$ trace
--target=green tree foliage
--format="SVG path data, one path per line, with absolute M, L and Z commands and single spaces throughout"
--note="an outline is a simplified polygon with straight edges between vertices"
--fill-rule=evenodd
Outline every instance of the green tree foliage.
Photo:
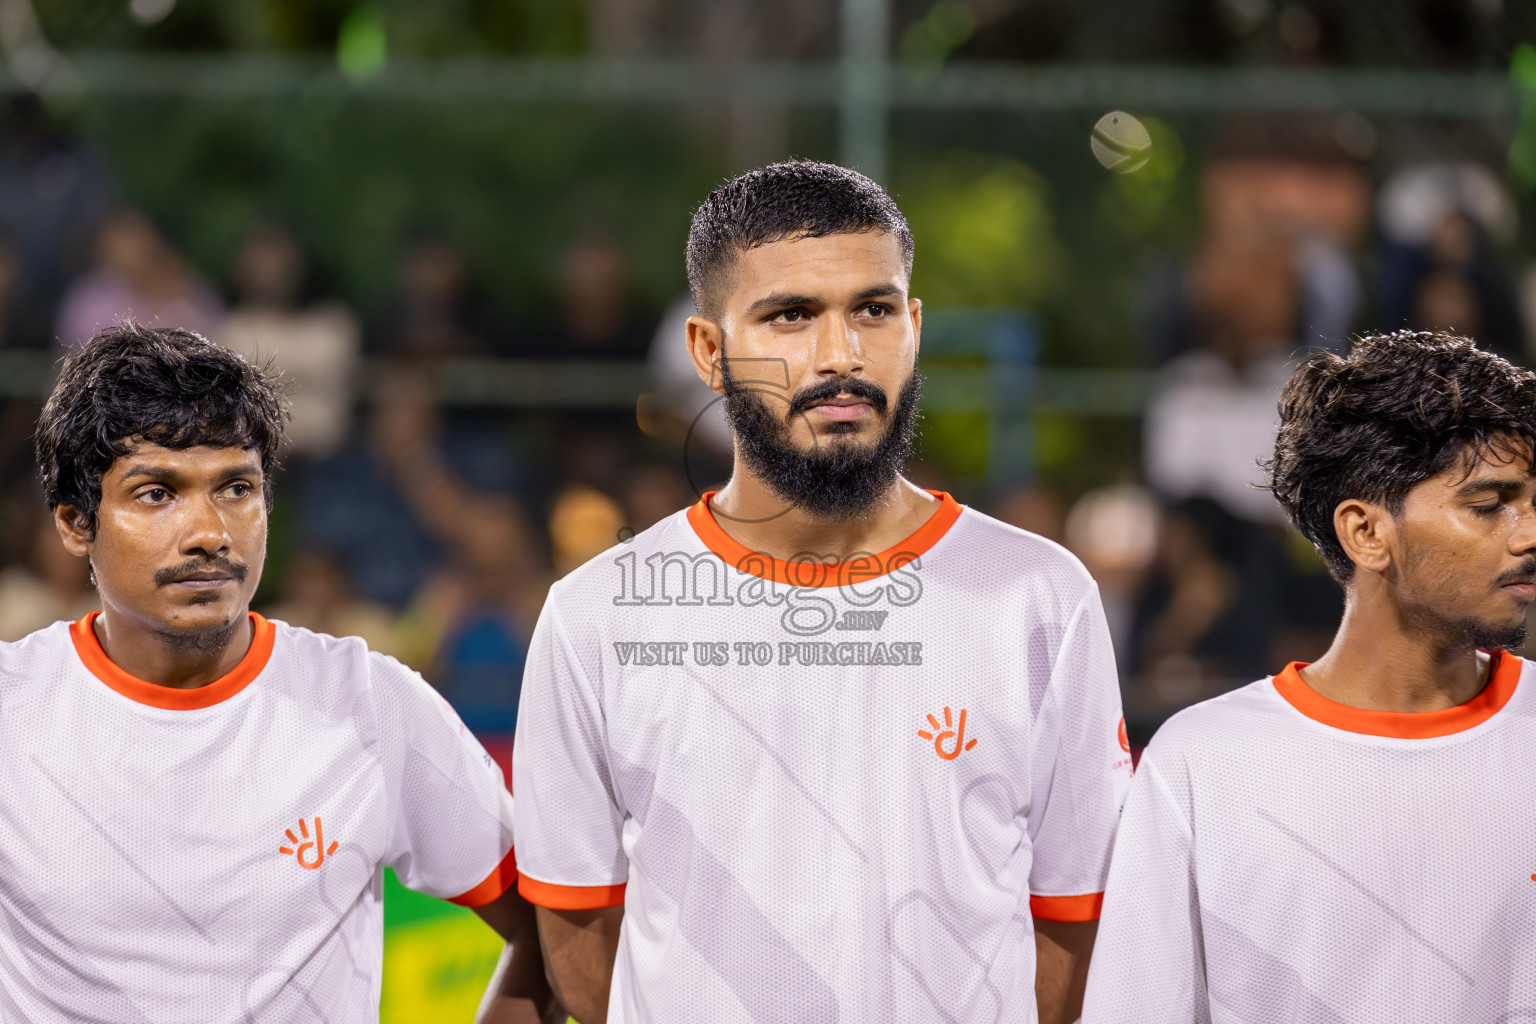
M 949 306 L 1004 306 L 1036 308 L 1060 279 L 1062 254 L 1054 232 L 1049 185 L 1023 162 L 990 154 L 955 151 L 903 181 L 900 199 L 919 244 L 914 274 L 914 291 L 933 304 Z

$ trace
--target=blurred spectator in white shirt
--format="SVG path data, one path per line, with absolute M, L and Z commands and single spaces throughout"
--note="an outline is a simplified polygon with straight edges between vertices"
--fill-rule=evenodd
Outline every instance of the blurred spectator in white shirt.
M 1279 392 L 1288 375 L 1287 362 L 1294 347 L 1300 288 L 1291 242 L 1283 236 L 1257 232 L 1248 235 L 1208 237 L 1193 260 L 1189 279 L 1192 303 L 1202 346 L 1169 363 L 1149 405 L 1144 426 L 1144 464 L 1147 482 L 1167 498 L 1208 497 L 1237 517 L 1259 523 L 1283 523 L 1283 515 L 1270 494 L 1254 486 L 1265 479 L 1256 461 L 1273 451 Z
M 56 320 L 56 344 L 67 349 L 78 346 L 102 329 L 129 315 L 143 324 L 187 329 L 212 338 L 222 318 L 222 304 L 212 289 L 193 272 L 141 211 L 125 207 L 108 216 L 95 237 L 95 267 L 68 286 Z
M 291 234 L 281 226 L 263 223 L 251 230 L 236 256 L 233 279 L 238 304 L 219 327 L 215 340 L 255 360 L 271 358 L 294 385 L 290 395 L 292 418 L 287 434 L 296 455 L 317 460 L 337 452 L 345 441 L 353 410 L 355 381 L 360 353 L 360 330 L 351 310 L 337 301 L 301 306 L 300 300 L 305 276 L 304 258 Z

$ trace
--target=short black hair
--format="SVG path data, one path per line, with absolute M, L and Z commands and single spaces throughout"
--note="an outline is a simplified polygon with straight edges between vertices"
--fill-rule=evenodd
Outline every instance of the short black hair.
M 75 510 L 80 527 L 94 533 L 101 499 L 101 481 L 115 460 L 130 453 L 137 441 L 180 450 L 201 445 L 252 450 L 260 454 L 266 503 L 271 508 L 273 472 L 277 466 L 287 412 L 284 382 L 271 368 L 259 366 L 193 332 L 175 328 L 153 328 L 125 320 L 101 331 L 65 359 L 60 376 L 42 411 L 34 438 L 44 496 L 51 510 L 65 504 Z
M 1476 346 L 1472 340 L 1443 333 L 1405 331 L 1359 337 L 1345 357 L 1326 352 L 1312 355 L 1296 370 L 1282 392 L 1274 457 L 1266 463 L 1272 490 L 1294 525 L 1317 549 L 1334 578 L 1344 584 L 1355 570 L 1337 536 L 1333 520 L 1338 503 L 1353 498 L 1383 505 L 1394 515 L 1399 514 L 1410 489 L 1453 465 L 1464 456 L 1477 457 L 1488 451 L 1514 456 L 1522 445 L 1536 445 L 1536 375 Z
M 687 276 L 695 304 L 701 314 L 718 320 L 719 290 L 726 273 L 742 251 L 783 239 L 875 231 L 891 232 L 900 246 L 905 272 L 910 279 L 915 246 L 909 226 L 895 202 L 877 183 L 859 172 L 833 164 L 806 160 L 790 160 L 746 172 L 715 188 L 694 213 L 686 247 Z

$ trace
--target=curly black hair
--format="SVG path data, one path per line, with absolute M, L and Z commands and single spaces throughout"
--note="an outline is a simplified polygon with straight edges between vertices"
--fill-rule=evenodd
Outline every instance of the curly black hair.
M 1281 421 L 1273 458 L 1264 462 L 1270 476 L 1269 486 L 1295 526 L 1317 549 L 1334 578 L 1344 584 L 1355 569 L 1336 535 L 1333 513 L 1340 502 L 1352 498 L 1381 504 L 1396 516 L 1413 486 L 1455 465 L 1460 458 L 1492 451 L 1510 457 L 1536 442 L 1536 375 L 1476 346 L 1472 340 L 1443 333 L 1404 331 L 1358 337 L 1345 357 L 1325 352 L 1311 356 L 1293 373 L 1280 398 Z
M 80 527 L 94 533 L 101 499 L 101 481 L 115 460 L 130 453 L 138 441 L 178 450 L 201 445 L 252 450 L 259 454 L 264 477 L 264 495 L 270 512 L 273 472 L 277 465 L 287 412 L 284 381 L 269 367 L 260 367 L 193 332 L 174 328 L 153 328 L 125 320 L 98 333 L 64 360 L 61 374 L 40 415 L 35 435 L 35 448 L 44 496 L 50 509 L 70 506 Z
M 721 281 L 740 252 L 763 244 L 793 238 L 874 231 L 891 232 L 900 246 L 905 271 L 910 278 L 915 245 L 905 217 L 890 196 L 875 182 L 856 171 L 833 164 L 806 160 L 789 160 L 749 171 L 715 188 L 694 213 L 686 246 L 686 272 L 696 307 L 702 315 L 718 320 Z

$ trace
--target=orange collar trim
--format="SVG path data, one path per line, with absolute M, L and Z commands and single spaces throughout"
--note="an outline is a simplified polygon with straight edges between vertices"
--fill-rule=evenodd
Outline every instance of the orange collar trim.
M 1272 679 L 1275 689 L 1285 700 L 1306 717 L 1330 726 L 1359 734 L 1408 739 L 1430 738 L 1456 734 L 1484 722 L 1504 707 L 1515 692 L 1522 670 L 1522 660 L 1504 651 L 1495 651 L 1488 682 L 1480 693 L 1467 702 L 1451 708 L 1421 713 L 1380 711 L 1356 708 L 1336 702 L 1318 693 L 1301 677 L 1300 670 L 1308 664 L 1294 661 Z
M 810 555 L 787 562 L 748 548 L 730 536 L 719 525 L 709 508 L 709 502 L 718 491 L 708 491 L 687 512 L 688 522 L 709 550 L 738 570 L 783 585 L 807 588 L 831 587 L 862 583 L 900 569 L 934 546 L 958 519 L 963 509 L 947 492 L 928 491 L 940 501 L 940 506 L 923 525 L 902 542 L 879 554 L 860 554 L 847 561 L 834 563 L 818 561 Z
M 109 659 L 94 631 L 94 621 L 102 613 L 95 610 L 70 626 L 70 633 L 75 648 L 85 667 L 112 690 L 139 703 L 166 710 L 198 710 L 214 706 L 238 694 L 261 673 L 269 661 L 275 642 L 275 626 L 258 613 L 248 612 L 254 629 L 251 644 L 243 659 L 226 675 L 204 686 L 187 689 L 159 685 L 134 677 Z

